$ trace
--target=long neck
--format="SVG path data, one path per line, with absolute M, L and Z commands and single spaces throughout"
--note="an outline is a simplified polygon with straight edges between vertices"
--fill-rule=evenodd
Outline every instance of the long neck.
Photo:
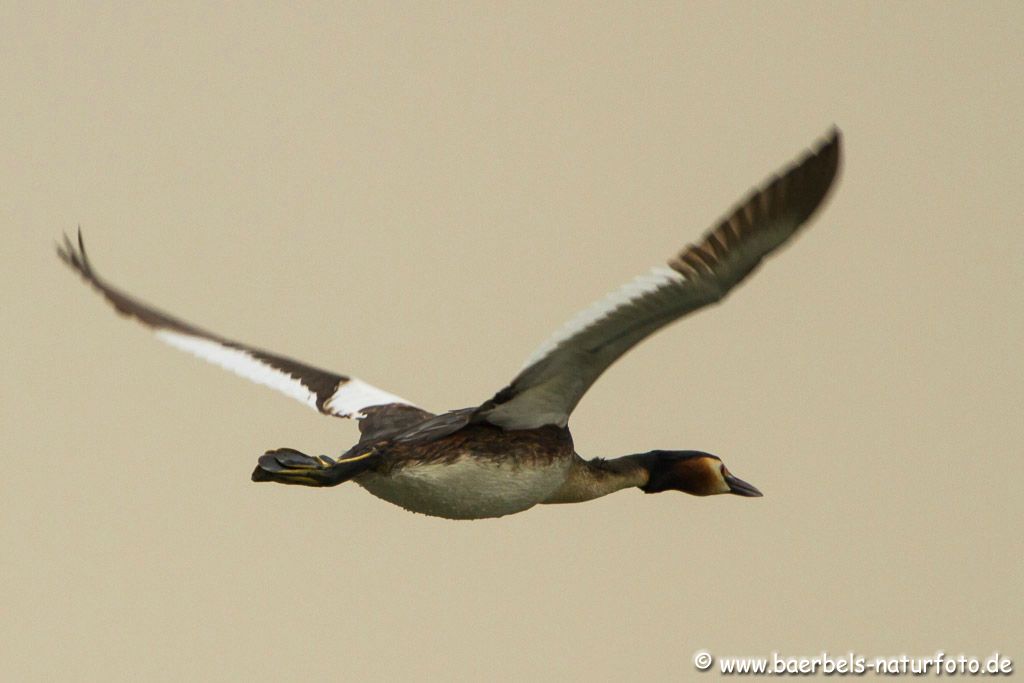
M 543 503 L 552 504 L 581 502 L 601 497 L 625 488 L 644 486 L 648 481 L 650 472 L 642 455 L 630 455 L 608 460 L 599 459 L 585 460 L 575 455 L 566 483 Z

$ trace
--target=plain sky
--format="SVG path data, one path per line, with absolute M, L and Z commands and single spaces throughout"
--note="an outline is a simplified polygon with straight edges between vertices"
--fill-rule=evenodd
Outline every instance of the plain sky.
M 7 680 L 557 680 L 690 679 L 699 648 L 719 656 L 858 652 L 868 656 L 1005 653 L 1024 664 L 1023 436 L 1024 230 L 1022 219 L 1024 64 L 1021 3 L 236 3 L 4 3 L 0 7 L 0 172 L 3 475 L 0 479 L 0 678 Z M 203 327 L 372 382 L 437 411 L 480 403 L 506 384 L 535 346 L 574 312 L 691 242 L 749 189 L 796 156 L 835 124 L 845 133 L 846 162 L 836 193 L 813 225 L 729 299 L 656 335 L 616 364 L 586 396 L 571 422 L 579 453 L 592 458 L 666 447 L 708 449 L 765 492 L 761 499 L 624 492 L 584 505 L 542 507 L 498 521 L 454 522 L 408 514 L 351 485 L 325 490 L 252 484 L 248 476 L 259 454 L 276 446 L 337 455 L 357 437 L 355 424 L 331 419 L 163 346 L 116 316 L 56 260 L 53 241 L 81 224 L 96 268 L 114 284 Z

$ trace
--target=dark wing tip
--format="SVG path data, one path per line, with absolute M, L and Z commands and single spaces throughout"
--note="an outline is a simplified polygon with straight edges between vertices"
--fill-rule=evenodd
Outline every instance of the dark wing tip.
M 738 204 L 725 222 L 733 221 L 754 229 L 748 216 L 760 209 L 775 217 L 790 216 L 798 225 L 807 221 L 823 203 L 834 183 L 841 165 L 842 149 L 842 134 L 838 127 L 833 126 L 828 133 L 793 162 L 753 191 Z
M 820 141 L 784 175 L 793 175 L 795 189 L 801 194 L 794 206 L 799 221 L 805 221 L 822 205 L 830 190 L 834 185 L 841 166 L 842 156 L 842 134 L 838 127 L 833 126 L 825 138 Z
M 761 191 L 779 212 L 792 214 L 799 222 L 805 221 L 821 204 L 833 184 L 839 169 L 841 157 L 842 137 L 839 129 L 833 126 L 828 133 L 795 161 L 762 187 Z
M 782 220 L 787 227 L 779 234 L 776 243 L 766 245 L 765 251 L 735 275 L 737 282 L 756 267 L 762 257 L 784 242 L 821 207 L 833 186 L 841 165 L 842 133 L 834 125 L 828 133 L 793 162 L 752 190 L 713 228 L 706 233 L 697 244 L 688 246 L 669 262 L 669 266 L 686 277 L 696 279 L 716 270 L 730 252 L 743 244 L 755 234 L 776 229 Z
M 87 256 L 81 229 L 80 225 L 77 232 L 77 246 L 65 232 L 62 236 L 62 242 L 59 242 L 56 246 L 57 255 L 61 260 L 76 271 L 85 278 L 91 281 L 95 281 L 96 279 Z
M 80 226 L 74 242 L 65 232 L 62 243 L 57 244 L 57 256 L 79 274 L 86 282 L 103 296 L 115 309 L 119 314 L 131 317 L 152 328 L 169 328 L 220 342 L 219 338 L 178 320 L 124 294 L 101 279 L 94 271 L 88 258 Z

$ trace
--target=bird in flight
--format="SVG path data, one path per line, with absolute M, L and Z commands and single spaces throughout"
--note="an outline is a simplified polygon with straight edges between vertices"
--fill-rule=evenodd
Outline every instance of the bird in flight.
M 761 496 L 760 490 L 733 475 L 717 455 L 691 450 L 657 450 L 608 459 L 583 459 L 575 451 L 568 426 L 569 416 L 587 390 L 613 362 L 652 333 L 687 314 L 720 301 L 809 220 L 829 193 L 841 164 L 841 134 L 834 128 L 822 141 L 750 193 L 695 243 L 687 246 L 662 266 L 634 279 L 572 318 L 533 354 L 513 381 L 480 405 L 436 414 L 354 377 L 335 373 L 222 337 L 157 310 L 107 283 L 91 267 L 79 229 L 77 245 L 65 236 L 57 254 L 120 313 L 149 327 L 161 341 L 292 397 L 325 415 L 357 419 L 361 439 L 338 457 L 311 456 L 289 448 L 270 450 L 258 459 L 252 480 L 318 487 L 333 486 L 352 480 L 375 496 L 414 512 L 452 519 L 492 518 L 522 512 L 538 504 L 581 503 L 633 486 L 647 493 L 678 491 L 700 496 L 729 493 L 749 497 Z

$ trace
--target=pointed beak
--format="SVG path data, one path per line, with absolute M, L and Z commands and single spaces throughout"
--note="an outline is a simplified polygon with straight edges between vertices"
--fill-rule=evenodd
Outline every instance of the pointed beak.
M 746 497 L 761 497 L 763 495 L 756 487 L 730 474 L 723 477 L 730 488 L 730 493 Z

